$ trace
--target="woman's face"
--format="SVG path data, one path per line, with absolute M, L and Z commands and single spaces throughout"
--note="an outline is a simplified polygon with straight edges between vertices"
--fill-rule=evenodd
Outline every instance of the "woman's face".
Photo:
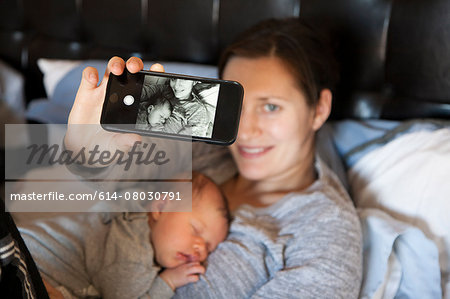
M 246 58 L 240 57 L 234 57 L 229 60 L 224 70 L 223 76 L 225 80 L 234 80 L 240 82 L 244 88 L 244 99 L 237 140 L 230 148 L 241 175 L 249 180 L 261 180 L 285 176 L 294 173 L 296 169 L 310 166 L 314 148 L 314 109 L 307 105 L 305 97 L 298 87 L 292 75 L 279 58 L 273 57 Z M 308 165 L 301 163 L 306 160 Z
M 188 99 L 191 95 L 192 90 L 195 82 L 191 80 L 180 79 L 176 78 L 178 79 L 171 79 L 170 81 L 170 85 L 173 91 L 176 98 L 181 99 Z

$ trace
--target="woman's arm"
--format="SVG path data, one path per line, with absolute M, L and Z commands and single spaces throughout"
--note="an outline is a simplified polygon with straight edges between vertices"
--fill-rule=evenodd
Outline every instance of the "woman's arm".
M 303 226 L 293 242 L 286 247 L 284 268 L 274 273 L 268 281 L 253 294 L 251 298 L 358 298 L 362 274 L 361 273 L 362 258 L 361 249 L 361 238 L 358 221 L 349 219 L 337 217 L 328 220 L 312 219 L 309 225 Z
M 104 130 L 99 124 L 109 73 L 120 75 L 126 67 L 132 74 L 143 69 L 143 64 L 141 60 L 134 57 L 129 59 L 126 63 L 119 57 L 112 57 L 108 63 L 107 69 L 99 85 L 98 84 L 99 78 L 96 68 L 89 67 L 84 70 L 78 92 L 69 116 L 68 127 L 64 140 L 64 149 L 76 153 L 84 152 L 89 158 L 89 153 L 96 151 L 102 153 L 109 152 L 110 157 L 118 157 L 115 161 L 111 161 L 109 165 L 90 163 L 87 157 L 82 164 L 73 163 L 67 166 L 71 172 L 85 179 L 96 179 L 94 188 L 101 184 L 97 182 L 102 179 L 109 181 L 108 187 L 110 191 L 134 186 L 136 180 L 149 179 L 167 179 L 172 177 L 174 173 L 190 171 L 191 165 L 191 152 L 189 146 L 181 142 L 158 138 L 144 138 L 136 134 L 115 133 Z M 164 164 L 156 164 L 151 162 L 159 152 L 166 157 L 159 159 L 168 161 Z M 150 68 L 155 71 L 163 71 L 162 65 L 156 64 Z M 116 163 L 121 155 L 123 159 L 120 165 Z M 137 163 L 139 156 L 142 161 Z M 129 154 L 135 148 L 134 154 Z M 128 165 L 128 160 L 132 162 Z
M 190 135 L 204 137 L 202 136 L 206 136 L 207 131 L 210 120 L 205 104 L 201 102 L 201 99 L 197 98 L 194 101 L 186 103 L 184 106 L 185 108 L 186 121 L 185 132 Z

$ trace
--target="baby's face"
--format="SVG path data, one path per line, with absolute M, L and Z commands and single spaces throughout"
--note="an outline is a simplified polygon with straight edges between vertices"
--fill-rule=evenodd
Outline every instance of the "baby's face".
M 192 212 L 167 212 L 159 213 L 151 232 L 151 239 L 153 247 L 155 251 L 155 258 L 159 265 L 166 268 L 172 268 L 188 262 L 201 262 L 205 260 L 210 252 L 212 252 L 226 237 L 228 229 L 228 224 L 223 211 L 223 206 L 220 193 L 215 185 L 208 183 L 199 194 L 200 198 L 195 199 L 198 203 L 193 204 Z M 154 212 L 150 217 L 154 218 Z
M 148 123 L 152 126 L 157 126 L 165 123 L 165 121 L 169 118 L 171 114 L 170 105 L 168 101 L 164 101 L 163 103 L 157 105 L 153 105 L 149 106 L 148 111 Z

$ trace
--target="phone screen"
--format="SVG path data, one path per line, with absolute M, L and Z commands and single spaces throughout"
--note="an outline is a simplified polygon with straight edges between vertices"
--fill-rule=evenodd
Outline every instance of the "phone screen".
M 146 74 L 143 81 L 139 102 L 135 128 L 139 130 L 208 138 L 211 138 L 214 126 L 218 99 L 220 90 L 220 84 L 191 79 L 171 78 Z
M 118 132 L 131 132 L 143 135 L 198 141 L 203 141 L 216 144 L 229 145 L 236 140 L 243 97 L 243 88 L 238 82 L 157 72 L 142 71 L 135 74 L 126 72 L 120 76 L 110 75 L 104 101 L 101 119 L 102 127 L 107 130 Z

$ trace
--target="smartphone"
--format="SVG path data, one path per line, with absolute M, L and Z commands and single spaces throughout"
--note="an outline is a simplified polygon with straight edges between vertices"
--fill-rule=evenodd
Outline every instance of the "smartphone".
M 133 74 L 126 71 L 119 76 L 110 73 L 100 123 L 104 129 L 116 132 L 129 132 L 152 136 L 185 140 L 202 141 L 215 144 L 230 145 L 236 140 L 243 98 L 243 87 L 238 82 L 158 72 L 143 71 Z

